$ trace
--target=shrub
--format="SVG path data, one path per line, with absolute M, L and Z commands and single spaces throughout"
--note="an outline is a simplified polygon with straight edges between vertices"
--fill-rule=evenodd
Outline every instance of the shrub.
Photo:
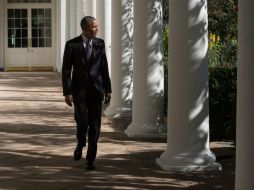
M 164 25 L 163 32 L 163 57 L 164 73 L 164 113 L 166 116 L 167 112 L 167 105 L 168 99 L 167 101 L 168 95 L 168 42 L 169 34 L 169 30 L 167 25 Z
M 209 100 L 210 132 L 210 136 L 211 140 L 220 140 L 224 139 L 231 140 L 235 140 L 236 126 L 236 90 L 237 68 L 234 66 L 225 66 L 221 67 L 209 67 L 209 91 L 210 95 Z
M 211 67 L 218 67 L 227 65 L 229 66 L 236 65 L 237 61 L 237 40 L 233 38 L 229 40 L 223 42 L 219 40 L 220 38 L 219 36 L 211 33 L 209 35 L 209 51 L 208 49 L 209 65 Z

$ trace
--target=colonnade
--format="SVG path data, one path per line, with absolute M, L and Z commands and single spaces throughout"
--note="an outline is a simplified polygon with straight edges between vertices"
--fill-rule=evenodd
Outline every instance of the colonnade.
M 107 54 L 110 64 L 111 76 L 113 92 L 111 105 L 106 112 L 109 117 L 121 117 L 132 116 L 132 122 L 125 132 L 129 137 L 163 137 L 167 133 L 167 148 L 156 161 L 161 168 L 168 171 L 196 171 L 217 170 L 221 169 L 221 165 L 217 162 L 214 154 L 209 149 L 209 106 L 208 63 L 208 29 L 207 0 L 188 0 L 184 1 L 170 0 L 170 20 L 169 25 L 170 31 L 168 73 L 168 87 L 167 132 L 163 121 L 164 75 L 162 57 L 163 59 L 162 40 L 162 0 L 71 0 L 70 13 L 71 23 L 76 23 L 70 33 L 76 35 L 80 33 L 79 22 L 84 15 L 91 15 L 96 17 L 100 25 L 99 37 L 104 38 L 107 48 Z M 253 155 L 254 133 L 253 127 L 254 120 L 252 115 L 254 111 L 254 89 L 253 85 L 254 79 L 253 55 L 254 43 L 254 25 L 251 19 L 254 14 L 251 9 L 254 5 L 253 0 L 239 0 L 239 59 L 237 105 L 237 148 L 236 171 L 236 190 L 250 190 L 254 185 L 251 178 L 254 166 L 251 160 Z

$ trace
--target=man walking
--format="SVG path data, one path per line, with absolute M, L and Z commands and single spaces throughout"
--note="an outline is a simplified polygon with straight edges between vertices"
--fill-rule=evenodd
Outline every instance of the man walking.
M 110 101 L 112 92 L 108 69 L 108 65 L 105 50 L 105 45 L 103 40 L 96 37 L 98 30 L 98 25 L 96 19 L 90 16 L 86 16 L 81 21 L 82 34 L 74 39 L 67 41 L 65 48 L 63 59 L 62 75 L 63 93 L 65 97 L 65 102 L 70 106 L 74 105 L 74 116 L 77 126 L 77 130 L 76 134 L 77 140 L 77 144 L 74 153 L 74 160 L 78 161 L 82 156 L 82 151 L 86 144 L 86 137 L 88 134 L 88 147 L 86 156 L 87 164 L 87 169 L 91 170 L 95 168 L 94 162 L 96 157 L 97 149 L 97 142 L 99 137 L 101 124 L 102 100 L 107 105 Z

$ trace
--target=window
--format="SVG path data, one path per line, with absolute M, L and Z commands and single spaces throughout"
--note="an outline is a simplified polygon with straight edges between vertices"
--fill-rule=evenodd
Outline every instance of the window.
M 8 9 L 8 33 L 8 47 L 11 48 L 24 48 L 28 47 L 28 18 L 27 9 Z
M 52 32 L 51 13 L 51 9 L 32 9 L 31 16 L 32 14 L 32 47 L 52 47 Z
M 51 0 L 7 0 L 8 3 L 51 3 Z

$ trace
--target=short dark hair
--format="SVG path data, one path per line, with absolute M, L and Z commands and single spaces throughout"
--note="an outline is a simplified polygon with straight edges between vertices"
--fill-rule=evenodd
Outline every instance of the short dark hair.
M 86 30 L 90 25 L 91 22 L 97 19 L 93 18 L 95 17 L 90 16 L 86 16 L 84 17 L 83 17 L 80 23 L 80 25 L 82 29 L 82 30 Z

